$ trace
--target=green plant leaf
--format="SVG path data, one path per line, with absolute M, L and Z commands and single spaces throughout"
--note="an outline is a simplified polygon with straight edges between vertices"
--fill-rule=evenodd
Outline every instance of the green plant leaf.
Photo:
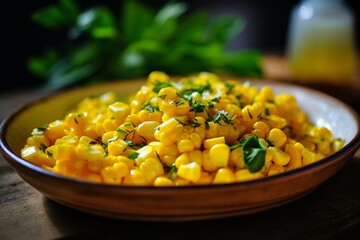
M 120 28 L 125 42 L 130 43 L 140 38 L 143 33 L 151 24 L 155 15 L 155 12 L 134 0 L 127 0 L 124 4 L 122 15 L 120 19 Z
M 55 29 L 71 26 L 75 21 L 76 17 L 78 13 L 78 8 L 76 4 L 71 0 L 59 0 L 59 5 L 52 5 L 44 8 L 35 12 L 31 17 L 33 21 L 45 27 Z
M 245 22 L 242 18 L 238 17 L 222 16 L 224 17 L 219 17 L 214 23 L 214 25 L 212 29 L 212 35 L 213 39 L 223 43 L 226 44 L 233 39 L 242 32 L 245 27 Z

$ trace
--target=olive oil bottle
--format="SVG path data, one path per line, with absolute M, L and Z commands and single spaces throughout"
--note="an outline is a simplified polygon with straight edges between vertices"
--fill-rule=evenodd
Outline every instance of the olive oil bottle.
M 300 4 L 295 7 L 291 15 L 287 51 L 290 67 L 291 76 L 295 80 L 307 84 L 313 83 L 316 84 L 326 84 L 338 86 L 343 85 L 349 85 L 354 78 L 356 63 L 354 33 L 354 21 L 351 13 L 341 0 L 303 0 Z

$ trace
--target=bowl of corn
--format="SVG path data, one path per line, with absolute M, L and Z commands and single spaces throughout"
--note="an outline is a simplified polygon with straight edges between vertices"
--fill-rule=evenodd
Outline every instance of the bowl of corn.
M 348 106 L 335 98 L 311 89 L 289 84 L 267 81 L 248 81 L 225 79 L 210 73 L 206 73 L 174 79 L 162 72 L 153 72 L 144 80 L 121 81 L 73 89 L 42 98 L 27 104 L 9 115 L 1 124 L 1 152 L 13 168 L 24 180 L 50 199 L 79 210 L 103 216 L 134 220 L 161 221 L 178 221 L 208 219 L 249 214 L 276 207 L 297 199 L 311 192 L 335 173 L 354 155 L 359 146 L 360 140 L 358 115 Z

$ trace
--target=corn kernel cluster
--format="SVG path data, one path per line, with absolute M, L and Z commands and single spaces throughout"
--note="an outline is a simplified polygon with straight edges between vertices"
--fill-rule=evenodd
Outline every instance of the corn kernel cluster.
M 109 92 L 97 97 L 89 97 L 80 102 L 77 107 L 62 119 L 34 129 L 21 153 L 22 158 L 51 171 L 68 176 L 95 182 L 124 185 L 175 186 L 193 184 L 219 184 L 246 181 L 273 175 L 311 164 L 339 150 L 345 142 L 334 138 L 327 128 L 313 126 L 298 106 L 294 96 L 284 94 L 276 96 L 270 87 L 265 86 L 261 89 L 235 81 L 222 81 L 215 74 L 203 73 L 173 81 L 164 72 L 152 72 L 144 86 L 126 102 L 117 101 L 114 93 Z

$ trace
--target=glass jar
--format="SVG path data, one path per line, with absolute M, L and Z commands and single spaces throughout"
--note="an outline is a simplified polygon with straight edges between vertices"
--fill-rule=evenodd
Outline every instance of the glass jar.
M 300 4 L 296 6 L 291 14 L 287 53 L 290 64 L 290 69 L 293 79 L 307 83 L 323 83 L 335 85 L 342 85 L 347 84 L 354 78 L 356 62 L 354 36 L 354 22 L 352 14 L 340 0 L 303 0 Z

